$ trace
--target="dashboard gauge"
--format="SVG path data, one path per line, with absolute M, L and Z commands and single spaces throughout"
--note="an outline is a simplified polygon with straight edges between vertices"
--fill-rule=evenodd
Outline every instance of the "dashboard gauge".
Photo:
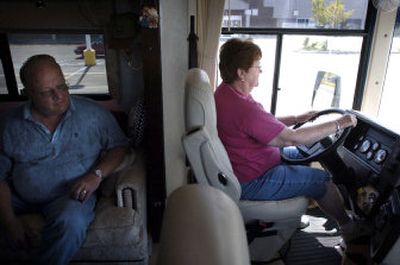
M 360 152 L 365 153 L 368 151 L 371 146 L 371 141 L 367 139 L 363 141 L 361 146 L 360 148 Z
M 369 160 L 371 160 L 373 157 L 373 153 L 374 152 L 370 151 L 366 154 L 366 158 Z
M 387 156 L 387 151 L 383 149 L 379 149 L 381 150 L 378 150 L 375 156 L 374 161 L 374 162 L 378 164 L 383 163 Z
M 378 142 L 375 142 L 372 146 L 372 150 L 375 151 L 379 149 L 380 145 Z

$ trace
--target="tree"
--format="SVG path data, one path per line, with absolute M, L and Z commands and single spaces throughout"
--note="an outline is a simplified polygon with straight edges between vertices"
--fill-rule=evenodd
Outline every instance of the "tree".
M 312 7 L 313 17 L 318 27 L 324 27 L 328 22 L 328 18 L 326 12 L 326 5 L 324 0 L 312 0 Z
M 333 28 L 337 27 L 342 23 L 346 21 L 352 15 L 353 11 L 346 11 L 343 1 L 339 0 L 333 1 L 328 4 L 325 3 L 325 0 L 312 0 L 312 7 L 313 17 L 315 20 L 318 27 L 324 27 L 329 24 Z

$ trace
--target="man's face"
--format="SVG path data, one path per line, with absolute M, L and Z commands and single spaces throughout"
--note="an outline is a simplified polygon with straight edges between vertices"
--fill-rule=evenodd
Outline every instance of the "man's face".
M 33 104 L 34 110 L 44 116 L 57 116 L 61 115 L 65 113 L 69 106 L 69 94 L 68 87 L 66 83 L 62 73 L 58 68 L 53 65 L 49 64 L 42 64 L 33 72 L 33 76 L 31 78 L 31 83 L 30 94 Z

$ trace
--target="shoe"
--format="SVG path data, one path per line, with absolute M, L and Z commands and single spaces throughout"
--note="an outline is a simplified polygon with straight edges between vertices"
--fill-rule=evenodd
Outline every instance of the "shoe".
M 356 221 L 342 227 L 341 228 L 341 233 L 343 240 L 345 244 L 364 244 L 369 242 L 369 239 L 372 234 L 372 230 L 371 226 L 364 222 L 360 221 Z
M 310 226 L 310 220 L 308 216 L 306 215 L 302 215 L 301 220 L 297 229 L 300 230 L 304 229 Z
M 348 244 L 345 251 L 343 253 L 342 261 L 341 265 L 367 265 L 372 264 L 372 261 L 370 257 L 369 244 L 359 245 Z

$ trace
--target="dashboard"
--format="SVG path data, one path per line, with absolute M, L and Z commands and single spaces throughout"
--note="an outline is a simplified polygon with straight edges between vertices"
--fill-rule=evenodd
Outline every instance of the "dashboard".
M 367 163 L 375 172 L 379 173 L 381 170 L 386 159 L 391 153 L 391 147 L 395 143 L 394 139 L 385 135 L 379 134 L 373 127 L 364 133 L 362 133 L 355 143 L 351 146 L 347 146 L 353 151 L 353 153 Z
M 356 127 L 352 129 L 344 141 L 343 145 L 337 150 L 340 159 L 343 163 L 345 172 L 352 175 L 352 181 L 354 185 L 349 193 L 358 213 L 361 213 L 374 226 L 374 233 L 371 239 L 370 249 L 373 259 L 379 263 L 383 261 L 388 254 L 392 252 L 399 243 L 400 233 L 400 136 L 394 132 L 385 128 L 366 116 L 354 111 L 349 111 L 356 115 L 358 122 Z
M 400 136 L 394 132 L 383 127 L 371 119 L 357 112 L 352 112 L 357 116 L 358 122 L 356 127 L 351 130 L 344 143 L 340 154 L 342 159 L 349 169 L 351 169 L 360 185 L 364 185 L 369 184 L 382 191 L 386 189 L 399 186 L 400 164 Z

